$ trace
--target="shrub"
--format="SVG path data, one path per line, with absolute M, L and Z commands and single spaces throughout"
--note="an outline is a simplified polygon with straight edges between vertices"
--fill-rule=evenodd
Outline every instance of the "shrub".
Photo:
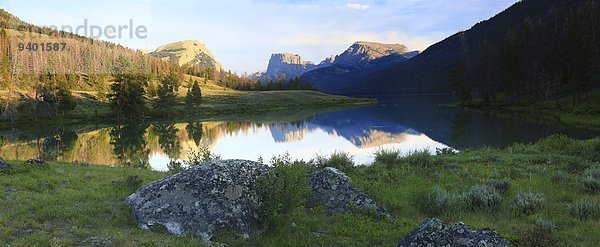
M 400 151 L 398 150 L 393 150 L 379 149 L 374 153 L 375 159 L 374 163 L 379 164 L 390 166 L 395 164 L 397 163 L 400 156 Z
M 562 134 L 557 134 L 559 135 L 553 135 L 543 139 L 538 142 L 537 145 L 543 149 L 562 152 L 568 149 L 574 144 L 575 140 L 567 136 Z
M 546 206 L 546 200 L 543 194 L 539 193 L 522 192 L 517 194 L 513 199 L 510 206 L 511 209 L 519 212 L 528 215 L 532 214 L 542 209 Z
M 175 160 L 171 160 L 167 165 L 167 167 L 170 175 L 171 174 L 176 174 L 181 172 L 185 169 L 182 164 L 181 162 Z
M 260 203 L 259 216 L 262 226 L 268 229 L 274 227 L 277 223 L 282 215 L 288 213 L 295 208 L 306 205 L 306 198 L 311 192 L 308 182 L 308 177 L 311 170 L 310 166 L 301 162 L 288 162 L 289 155 L 281 157 L 274 157 L 271 169 L 268 174 L 257 179 L 257 192 Z
M 442 190 L 437 186 L 432 192 L 428 193 L 418 193 L 413 196 L 416 208 L 424 214 L 425 214 L 429 217 L 434 217 L 446 214 L 450 209 L 453 198 L 446 192 Z
M 430 166 L 434 164 L 432 156 L 428 150 L 423 150 L 421 151 L 415 151 L 410 153 L 405 157 L 402 159 L 406 162 L 412 165 L 420 167 L 426 167 Z
M 502 193 L 506 192 L 511 186 L 511 184 L 510 180 L 506 179 L 493 179 L 491 180 L 486 184 L 492 187 L 498 191 Z
M 463 195 L 466 206 L 472 209 L 478 209 L 489 210 L 497 208 L 502 202 L 502 197 L 498 191 L 492 187 L 488 185 L 478 185 L 471 187 L 471 189 Z
M 553 221 L 542 219 L 541 218 L 536 220 L 534 226 L 528 231 L 524 235 L 522 239 L 522 245 L 527 245 L 532 244 L 535 246 L 556 246 L 558 241 L 556 234 L 558 229 Z
M 600 219 L 600 204 L 596 201 L 585 200 L 581 200 L 570 205 L 569 208 L 569 212 L 571 215 L 580 219 Z
M 595 193 L 600 191 L 600 179 L 595 178 L 591 176 L 587 176 L 582 179 L 582 187 L 585 192 L 590 193 Z
M 600 165 L 596 165 L 591 168 L 585 171 L 584 176 L 584 177 L 581 182 L 582 182 L 582 187 L 585 192 L 590 193 L 595 193 L 600 192 Z
M 563 183 L 569 181 L 569 177 L 568 173 L 567 173 L 563 171 L 558 171 L 554 173 L 553 173 L 551 177 L 551 181 L 555 183 Z
M 355 164 L 354 165 L 353 157 L 349 154 L 344 152 L 340 152 L 336 151 L 330 156 L 326 163 L 328 167 L 332 167 L 346 173 L 350 171 L 354 168 Z
M 198 165 L 202 163 L 211 161 L 216 160 L 221 160 L 221 156 L 215 154 L 211 152 L 209 148 L 205 147 L 199 147 L 198 150 L 189 149 L 188 154 L 189 159 L 183 163 L 188 167 Z

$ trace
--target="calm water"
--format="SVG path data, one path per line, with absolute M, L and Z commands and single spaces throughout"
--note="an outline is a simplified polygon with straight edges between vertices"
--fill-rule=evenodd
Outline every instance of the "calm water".
M 292 158 L 308 160 L 318 155 L 328 155 L 336 151 L 350 152 L 358 164 L 367 164 L 373 161 L 373 153 L 380 149 L 397 149 L 404 154 L 417 150 L 428 150 L 434 153 L 436 148 L 449 147 L 460 150 L 481 146 L 504 147 L 516 142 L 529 143 L 552 134 L 561 133 L 580 138 L 598 137 L 598 131 L 568 127 L 556 121 L 539 119 L 519 114 L 511 114 L 499 116 L 440 106 L 451 99 L 435 97 L 403 97 L 392 99 L 381 99 L 379 105 L 355 109 L 318 113 L 308 111 L 279 113 L 274 113 L 270 116 L 247 117 L 249 121 L 218 121 L 206 122 L 129 124 L 118 126 L 77 126 L 73 127 L 6 129 L 0 130 L 0 158 L 11 160 L 21 160 L 39 157 L 49 160 L 79 161 L 100 165 L 114 165 L 129 161 L 133 163 L 148 162 L 154 170 L 166 171 L 166 164 L 172 159 L 187 160 L 189 150 L 204 146 L 225 159 L 236 158 L 255 160 L 262 158 L 268 161 L 272 156 L 289 153 Z

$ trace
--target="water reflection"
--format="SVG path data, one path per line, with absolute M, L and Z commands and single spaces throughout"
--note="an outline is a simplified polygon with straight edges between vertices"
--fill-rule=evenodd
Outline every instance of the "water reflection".
M 0 129 L 0 155 L 2 159 L 19 160 L 40 157 L 49 160 L 79 161 L 102 165 L 117 164 L 149 165 L 156 170 L 165 170 L 170 161 L 187 159 L 189 150 L 205 147 L 227 159 L 236 158 L 255 160 L 262 158 L 266 160 L 273 156 L 288 152 L 294 158 L 307 160 L 319 155 L 328 155 L 336 151 L 342 151 L 353 154 L 357 163 L 369 163 L 373 160 L 372 154 L 379 149 L 396 149 L 405 154 L 411 151 L 427 149 L 433 152 L 437 148 L 451 147 L 458 149 L 483 146 L 503 147 L 516 142 L 531 142 L 553 133 L 563 133 L 580 138 L 599 136 L 597 131 L 567 127 L 556 121 L 542 120 L 519 114 L 513 114 L 500 116 L 438 106 L 444 100 L 437 98 L 427 99 L 406 97 L 399 99 L 383 99 L 378 106 L 308 115 L 297 114 L 297 119 L 277 119 L 282 117 L 271 117 L 267 120 L 175 123 L 131 123 L 107 127 L 85 126 L 50 128 L 40 130 L 26 129 Z

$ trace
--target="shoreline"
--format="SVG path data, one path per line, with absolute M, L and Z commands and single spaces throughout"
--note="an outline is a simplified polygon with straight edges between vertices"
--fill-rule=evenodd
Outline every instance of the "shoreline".
M 196 121 L 203 121 L 219 119 L 243 119 L 258 115 L 267 115 L 271 112 L 304 110 L 308 108 L 316 112 L 322 112 L 336 110 L 349 109 L 377 104 L 377 99 L 365 98 L 358 98 L 326 94 L 318 92 L 296 90 L 298 91 L 276 91 L 242 92 L 238 95 L 212 95 L 206 96 L 203 105 L 194 113 L 188 112 L 182 104 L 175 107 L 176 113 L 171 116 L 159 116 L 150 111 L 143 121 L 162 121 L 166 120 L 181 121 L 191 120 Z M 109 104 L 93 101 L 94 107 L 87 106 L 91 102 L 86 102 L 77 113 L 68 113 L 63 116 L 47 117 L 41 119 L 36 122 L 31 115 L 21 115 L 16 122 L 0 121 L 0 128 L 31 127 L 38 125 L 52 126 L 86 124 L 113 124 L 117 121 L 110 112 Z M 281 97 L 290 101 L 278 101 Z M 301 99 L 293 100 L 298 95 Z M 301 98 L 304 94 L 308 97 Z

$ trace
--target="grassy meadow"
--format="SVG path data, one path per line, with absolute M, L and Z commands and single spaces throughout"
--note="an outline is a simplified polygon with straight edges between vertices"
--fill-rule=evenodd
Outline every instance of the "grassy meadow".
M 421 151 L 402 158 L 394 150 L 380 151 L 375 154 L 376 160 L 371 166 L 353 166 L 352 158 L 342 152 L 308 161 L 292 161 L 285 155 L 272 159 L 273 170 L 266 183 L 258 183 L 260 198 L 276 198 L 264 201 L 265 209 L 261 211 L 262 226 L 249 239 L 227 232 L 218 234 L 213 240 L 235 246 L 255 245 L 260 246 L 366 246 L 371 245 L 392 246 L 428 217 L 436 217 L 449 222 L 462 221 L 472 227 L 494 229 L 518 246 L 536 245 L 541 246 L 593 246 L 600 241 L 600 139 L 575 140 L 562 136 L 553 136 L 533 144 L 517 144 L 506 149 L 483 149 L 467 150 L 457 153 L 451 150 L 440 150 L 436 156 Z M 46 166 L 29 165 L 19 161 L 13 161 L 11 170 L 0 174 L 0 242 L 15 246 L 166 246 L 202 244 L 201 240 L 193 236 L 175 237 L 162 230 L 143 230 L 138 228 L 123 203 L 124 199 L 142 185 L 169 175 L 144 168 L 95 166 L 79 163 L 74 164 L 51 162 Z M 399 220 L 379 219 L 368 212 L 356 211 L 343 214 L 329 215 L 321 208 L 306 208 L 306 198 L 310 193 L 307 187 L 307 178 L 311 171 L 324 166 L 332 166 L 346 172 L 351 178 L 354 185 L 361 189 L 396 216 Z

